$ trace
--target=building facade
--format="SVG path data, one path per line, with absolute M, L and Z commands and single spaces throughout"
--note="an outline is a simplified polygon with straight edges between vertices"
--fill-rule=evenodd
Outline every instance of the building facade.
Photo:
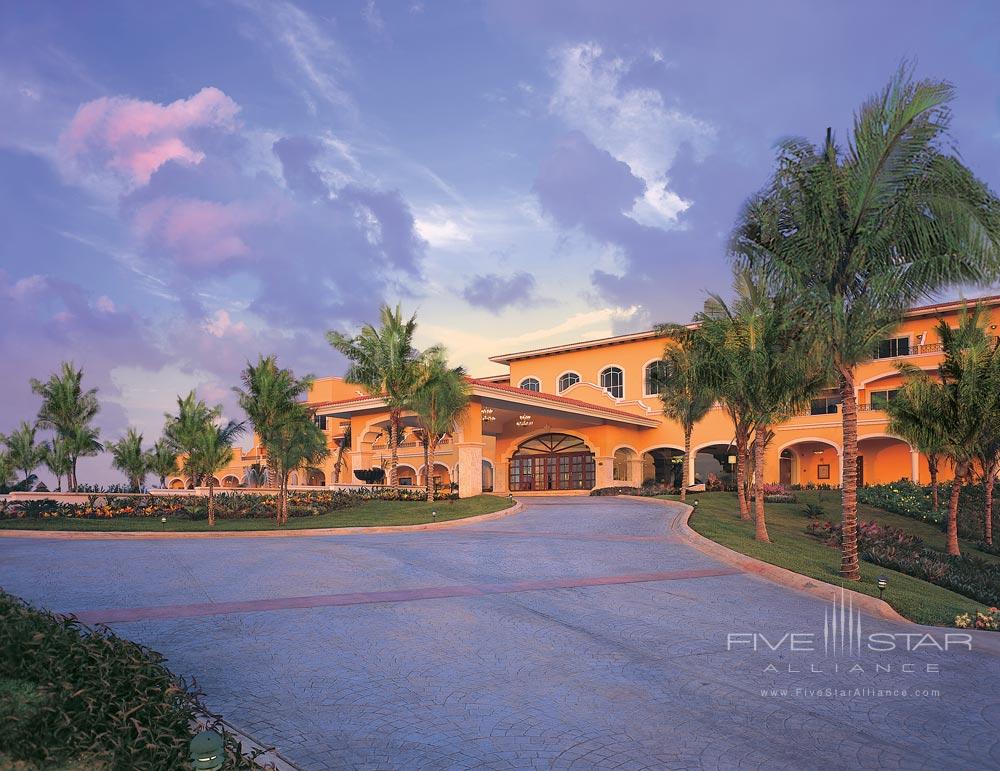
M 431 475 L 440 484 L 457 483 L 460 497 L 494 493 L 586 492 L 596 487 L 638 485 L 651 480 L 676 486 L 683 478 L 683 434 L 680 425 L 664 417 L 653 377 L 668 339 L 651 331 L 494 356 L 490 360 L 508 368 L 505 374 L 471 380 L 472 406 L 454 432 L 440 443 Z M 913 308 L 896 331 L 877 345 L 876 358 L 858 368 L 856 383 L 859 412 L 859 481 L 879 484 L 903 479 L 928 482 L 927 459 L 901 439 L 890 434 L 885 406 L 903 382 L 894 365 L 901 359 L 929 372 L 936 371 L 942 356 L 936 326 L 941 317 L 954 327 L 966 304 L 955 302 Z M 292 485 L 324 486 L 359 483 L 354 471 L 388 465 L 388 414 L 383 400 L 337 378 L 317 379 L 307 399 L 329 439 L 332 454 L 321 469 L 294 474 Z M 841 420 L 839 399 L 833 389 L 813 401 L 809 409 L 776 426 L 766 454 L 765 481 L 792 484 L 839 485 L 841 478 Z M 694 428 L 689 473 L 695 482 L 732 481 L 734 471 L 733 425 L 724 409 L 717 405 Z M 410 433 L 417 421 L 406 415 L 404 437 L 399 448 L 399 480 L 403 485 L 421 485 L 425 479 L 422 444 Z M 265 462 L 257 446 L 239 455 L 218 480 L 225 487 L 240 486 L 250 465 Z M 982 298 L 990 335 L 996 335 L 1000 316 L 1000 297 Z M 350 446 L 338 453 L 346 428 L 350 427 Z M 940 471 L 943 480 L 952 474 L 947 464 Z M 338 454 L 343 458 L 339 475 L 334 472 Z M 177 478 L 170 485 L 184 486 Z

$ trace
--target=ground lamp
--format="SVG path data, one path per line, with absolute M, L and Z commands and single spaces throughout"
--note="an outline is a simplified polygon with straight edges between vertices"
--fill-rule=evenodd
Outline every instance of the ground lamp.
M 205 730 L 196 735 L 190 742 L 190 757 L 193 769 L 199 770 L 216 771 L 224 766 L 225 758 L 224 741 L 222 736 L 214 730 Z
M 887 588 L 888 581 L 886 575 L 879 575 L 876 581 L 877 587 L 879 591 L 879 598 L 881 601 L 884 590 Z

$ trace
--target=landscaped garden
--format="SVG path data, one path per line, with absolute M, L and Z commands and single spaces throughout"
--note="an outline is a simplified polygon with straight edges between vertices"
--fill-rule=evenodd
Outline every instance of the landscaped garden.
M 486 495 L 464 499 L 449 499 L 427 502 L 422 489 L 406 489 L 374 487 L 360 490 L 299 492 L 289 495 L 287 524 L 279 526 L 276 514 L 281 506 L 279 496 L 250 493 L 230 493 L 214 496 L 215 525 L 208 526 L 208 496 L 133 495 L 91 494 L 86 503 L 63 503 L 50 499 L 0 501 L 0 529 L 103 531 L 160 531 L 177 532 L 230 530 L 235 531 L 412 525 L 460 519 L 494 512 L 510 507 L 513 503 L 507 498 Z
M 160 654 L 101 629 L 96 631 L 65 617 L 32 608 L 0 590 L 0 769 L 76 771 L 110 769 L 145 771 L 193 767 L 189 756 L 191 739 L 200 731 L 194 720 L 206 717 L 195 687 L 167 670 Z M 226 770 L 260 768 L 242 749 L 232 735 L 222 731 Z
M 927 504 L 929 495 L 925 489 L 904 483 L 859 489 L 859 551 L 861 558 L 861 581 L 847 584 L 851 589 L 878 597 L 877 577 L 884 574 L 889 580 L 883 598 L 902 615 L 916 622 L 943 625 L 964 625 L 960 616 L 969 615 L 968 625 L 975 625 L 977 612 L 983 614 L 980 628 L 989 628 L 998 616 L 989 609 L 1000 603 L 1000 552 L 976 540 L 962 541 L 962 558 L 946 555 L 946 536 L 937 522 L 943 515 L 934 513 Z M 793 492 L 795 503 L 767 503 L 767 525 L 771 542 L 756 540 L 753 520 L 740 520 L 735 493 L 722 492 L 694 495 L 697 507 L 689 522 L 692 528 L 704 536 L 738 552 L 835 585 L 840 585 L 840 490 L 801 490 Z M 971 522 L 976 494 L 968 495 L 969 508 L 959 513 L 959 522 Z M 979 532 L 974 526 L 960 528 L 967 533 Z M 878 501 L 880 509 L 865 501 Z

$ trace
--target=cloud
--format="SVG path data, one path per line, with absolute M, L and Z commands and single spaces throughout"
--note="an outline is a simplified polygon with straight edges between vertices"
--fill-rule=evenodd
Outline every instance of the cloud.
M 295 192 L 310 198 L 324 197 L 329 193 L 328 188 L 316 166 L 316 162 L 323 148 L 320 142 L 310 137 L 297 136 L 283 138 L 273 143 L 273 151 L 281 163 L 283 176 L 288 187 Z
M 639 223 L 659 227 L 670 227 L 688 203 L 668 187 L 667 173 L 680 147 L 685 143 L 702 153 L 710 144 L 715 132 L 711 125 L 668 105 L 660 91 L 647 87 L 629 87 L 623 82 L 631 64 L 622 58 L 607 56 L 599 45 L 592 43 L 578 43 L 558 48 L 553 54 L 555 65 L 554 89 L 549 104 L 549 110 L 572 128 L 581 131 L 597 146 L 628 165 L 631 172 L 645 183 L 645 190 L 628 214 Z
M 484 308 L 496 314 L 511 306 L 525 306 L 535 302 L 536 278 L 528 272 L 516 272 L 505 276 L 493 273 L 473 276 L 462 291 L 462 295 L 469 304 Z
M 85 171 L 110 171 L 122 178 L 131 187 L 146 185 L 155 171 L 171 161 L 187 165 L 197 165 L 205 158 L 204 153 L 197 149 L 195 135 L 198 129 L 214 129 L 226 132 L 235 130 L 239 106 L 218 88 L 206 87 L 188 99 L 180 99 L 166 105 L 123 97 L 104 97 L 82 104 L 59 139 L 60 152 L 70 165 Z

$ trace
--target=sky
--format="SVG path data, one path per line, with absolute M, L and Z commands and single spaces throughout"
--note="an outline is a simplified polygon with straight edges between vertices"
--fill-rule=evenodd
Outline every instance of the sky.
M 689 2 L 345 0 L 203 0 L 75 3 L 6 1 L 0 13 L 0 433 L 38 412 L 28 378 L 44 378 L 66 359 L 84 367 L 86 384 L 99 389 L 102 436 L 117 439 L 130 424 L 154 441 L 177 395 L 192 389 L 239 420 L 231 390 L 247 360 L 271 352 L 299 374 L 340 375 L 346 364 L 325 342 L 326 329 L 355 330 L 388 302 L 418 315 L 420 347 L 441 342 L 475 376 L 499 372 L 489 355 L 643 329 L 661 321 L 688 321 L 710 291 L 725 293 L 731 281 L 725 242 L 743 201 L 767 181 L 777 141 L 791 135 L 819 141 L 828 126 L 845 139 L 855 108 L 882 87 L 902 60 L 915 61 L 917 76 L 950 80 L 957 88 L 952 133 L 963 160 L 995 190 L 1000 189 L 1000 4 L 993 2 Z M 82 481 L 114 480 L 105 457 L 83 463 Z

